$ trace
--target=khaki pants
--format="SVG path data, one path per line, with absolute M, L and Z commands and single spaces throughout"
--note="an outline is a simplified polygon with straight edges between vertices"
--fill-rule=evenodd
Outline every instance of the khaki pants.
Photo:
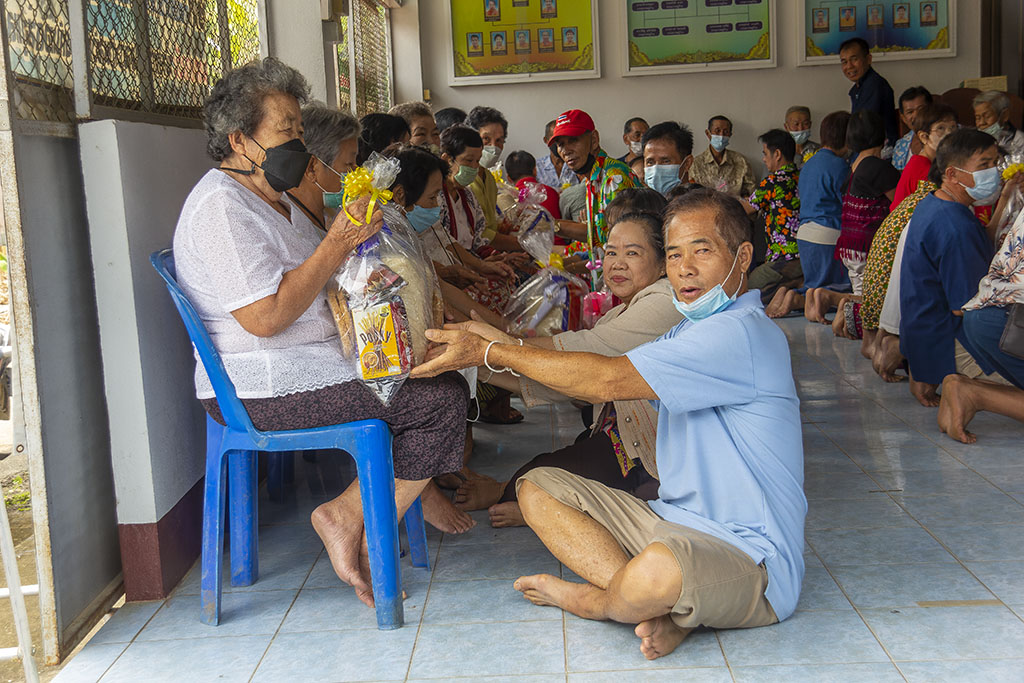
M 997 373 L 986 375 L 967 349 L 956 339 L 954 348 L 957 373 L 972 379 L 982 379 L 1005 385 L 1012 385 L 1007 380 Z
M 767 572 L 763 564 L 757 565 L 742 551 L 721 540 L 693 529 L 663 520 L 643 501 L 627 493 L 555 468 L 542 467 L 529 471 L 516 482 L 517 492 L 523 481 L 528 480 L 562 503 L 585 513 L 607 529 L 630 557 L 634 557 L 650 544 L 657 542 L 667 547 L 678 563 L 682 578 L 681 592 L 671 612 L 672 621 L 681 628 L 692 628 L 702 625 L 715 628 L 747 628 L 777 623 L 778 619 L 764 595 L 768 582 Z

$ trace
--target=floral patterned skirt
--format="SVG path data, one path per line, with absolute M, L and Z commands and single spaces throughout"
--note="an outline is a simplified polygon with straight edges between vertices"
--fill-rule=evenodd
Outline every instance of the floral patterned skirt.
M 927 181 L 921 181 L 916 192 L 908 196 L 885 219 L 872 240 L 863 276 L 863 301 L 860 311 L 861 322 L 864 329 L 875 330 L 879 328 L 879 319 L 889 282 L 900 237 L 918 203 L 929 193 L 936 189 L 935 185 Z

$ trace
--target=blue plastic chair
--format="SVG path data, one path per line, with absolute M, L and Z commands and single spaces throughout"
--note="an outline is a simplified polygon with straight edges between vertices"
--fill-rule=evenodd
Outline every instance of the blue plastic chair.
M 201 622 L 217 626 L 220 617 L 225 508 L 229 503 L 230 525 L 231 585 L 250 586 L 258 577 L 257 541 L 258 521 L 256 506 L 257 474 L 255 453 L 326 449 L 344 450 L 354 456 L 360 485 L 372 581 L 379 630 L 400 628 L 404 621 L 399 556 L 398 531 L 390 430 L 382 420 L 367 420 L 312 429 L 271 432 L 257 431 L 243 406 L 202 321 L 176 282 L 172 249 L 152 253 L 150 261 L 165 283 L 213 386 L 219 406 L 227 426 L 222 426 L 207 415 L 207 446 L 202 549 Z M 429 568 L 425 529 L 420 499 L 416 500 L 405 515 L 412 565 Z

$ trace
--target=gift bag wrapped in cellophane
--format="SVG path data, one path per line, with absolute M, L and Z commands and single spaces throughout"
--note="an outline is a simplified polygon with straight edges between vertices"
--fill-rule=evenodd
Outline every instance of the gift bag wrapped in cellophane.
M 552 336 L 561 332 L 579 329 L 582 299 L 588 290 L 585 281 L 563 270 L 561 256 L 553 253 L 554 241 L 554 225 L 549 215 L 537 202 L 525 203 L 520 214 L 518 240 L 523 247 L 543 268 L 516 289 L 504 311 L 510 334 L 532 337 L 541 336 Z
M 379 205 L 384 216 L 384 225 L 379 232 L 358 246 L 349 256 L 327 284 L 327 298 L 337 325 L 345 357 L 351 359 L 357 376 L 386 406 L 416 365 L 424 360 L 427 348 L 425 329 L 443 326 L 443 304 L 435 272 L 401 209 L 389 201 L 392 194 L 388 191 L 399 170 L 398 160 L 373 154 L 364 165 L 346 175 L 343 207 L 363 195 L 371 195 L 371 203 L 365 216 L 349 216 L 350 220 L 361 223 L 369 220 L 375 207 Z
M 1019 176 L 1024 174 L 1024 152 L 1016 152 L 1005 156 L 998 165 L 1003 182 L 1016 182 L 1016 187 L 1010 193 L 1000 222 L 995 231 L 995 244 L 1000 244 L 1019 214 L 1024 210 L 1024 194 L 1019 183 Z

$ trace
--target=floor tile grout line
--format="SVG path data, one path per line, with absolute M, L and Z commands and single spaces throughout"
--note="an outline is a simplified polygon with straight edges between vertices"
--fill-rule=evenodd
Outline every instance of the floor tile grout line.
M 996 599 L 1000 600 L 1007 609 L 1024 623 L 1024 617 L 1016 614 L 996 593 L 967 567 L 966 562 L 964 561 L 933 532 L 907 509 L 896 497 L 891 491 L 886 490 L 884 486 L 862 466 L 854 461 L 853 461 L 861 470 L 863 474 L 873 481 L 881 490 L 880 492 L 887 496 L 893 503 L 897 505 L 902 512 L 910 519 L 914 522 L 923 530 L 945 550 L 946 550 L 956 563 L 983 586 Z M 852 460 L 848 452 L 819 427 L 819 429 L 842 453 Z M 832 573 L 828 566 L 820 556 L 818 558 L 832 577 Z M 853 609 L 857 609 L 859 614 L 859 609 L 855 604 Z M 810 546 L 810 543 L 805 536 L 805 540 Z M 884 528 L 897 528 L 895 527 L 881 527 Z M 969 527 L 974 525 L 965 525 Z M 991 525 L 983 525 L 987 527 Z M 914 527 L 906 527 L 910 529 Z M 840 584 L 840 588 L 842 591 L 842 587 Z M 817 556 L 817 551 L 814 552 Z M 839 585 L 838 581 L 835 582 Z M 851 599 L 851 604 L 853 604 Z
M 897 671 L 898 674 L 906 680 L 896 664 L 896 662 L 889 650 L 875 631 L 867 621 L 860 609 L 851 598 L 844 587 L 838 580 L 818 552 L 810 542 L 805 540 L 812 551 L 850 605 L 854 611 L 882 649 L 889 661 Z
M 171 595 L 161 600 L 161 604 L 132 637 L 129 641 L 124 644 L 124 647 L 118 655 L 103 672 L 97 680 L 101 680 L 113 667 L 116 663 L 124 654 L 130 646 L 134 644 L 138 636 L 166 606 L 167 601 L 171 599 Z M 102 644 L 97 642 L 97 645 Z
M 714 632 L 716 640 L 723 658 L 723 661 L 730 676 L 734 683 L 736 683 L 736 676 L 728 657 L 725 652 L 724 645 L 721 640 L 718 629 L 715 629 Z
M 435 573 L 445 537 L 450 535 L 442 532 L 438 540 L 437 549 L 430 568 L 430 578 L 427 583 L 427 587 L 419 617 L 413 642 L 413 646 L 410 652 L 409 659 L 406 670 L 406 674 L 403 680 L 408 681 L 411 675 L 411 669 L 422 628 L 434 582 Z M 429 540 L 428 542 L 428 552 L 429 550 Z
M 287 619 L 297 600 L 317 563 L 323 555 L 326 549 L 322 549 L 316 555 L 299 588 L 296 592 L 276 629 L 253 670 L 248 679 L 249 683 L 251 683 L 255 675 L 265 659 L 276 638 L 280 633 L 281 628 Z

